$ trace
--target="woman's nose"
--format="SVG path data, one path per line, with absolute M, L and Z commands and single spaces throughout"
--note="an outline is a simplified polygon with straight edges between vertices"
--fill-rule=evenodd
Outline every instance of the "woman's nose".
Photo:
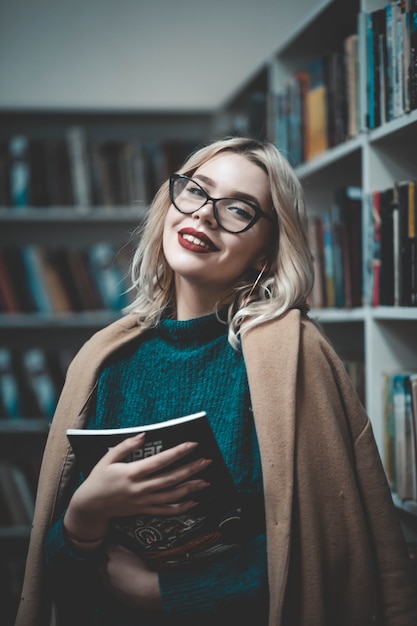
M 193 219 L 199 219 L 210 225 L 213 228 L 219 227 L 214 213 L 214 207 L 213 203 L 210 199 L 205 205 L 193 213 Z

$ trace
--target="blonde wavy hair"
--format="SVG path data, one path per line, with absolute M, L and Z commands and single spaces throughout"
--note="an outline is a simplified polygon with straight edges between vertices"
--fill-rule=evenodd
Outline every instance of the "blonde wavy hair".
M 235 287 L 232 302 L 228 307 L 229 341 L 234 348 L 239 347 L 241 334 L 252 327 L 281 316 L 290 309 L 298 308 L 306 315 L 309 309 L 307 299 L 312 287 L 314 277 L 312 260 L 307 237 L 307 221 L 302 187 L 290 165 L 273 144 L 240 137 L 232 137 L 215 141 L 192 154 L 177 172 L 190 176 L 205 163 L 220 153 L 230 152 L 242 155 L 263 169 L 268 174 L 273 205 L 277 215 L 277 226 L 272 244 L 267 252 L 268 262 L 264 269 L 254 276 L 253 270 Z M 140 325 L 145 328 L 153 327 L 164 317 L 175 310 L 175 289 L 174 274 L 165 258 L 162 245 L 165 218 L 171 203 L 169 195 L 169 181 L 165 181 L 159 189 L 151 205 L 143 227 L 138 229 L 139 241 L 132 259 L 131 278 L 135 298 L 124 312 L 136 314 Z M 219 301 L 218 307 L 224 305 Z

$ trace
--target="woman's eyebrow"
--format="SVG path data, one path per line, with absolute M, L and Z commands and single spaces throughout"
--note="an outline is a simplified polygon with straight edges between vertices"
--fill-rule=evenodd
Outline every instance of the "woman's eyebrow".
M 239 198 L 243 200 L 247 200 L 260 207 L 260 204 L 256 197 L 241 191 L 232 192 L 229 197 Z M 215 187 L 215 181 L 207 176 L 198 174 L 192 177 L 197 180 L 197 179 L 203 182 L 209 186 L 213 188 Z

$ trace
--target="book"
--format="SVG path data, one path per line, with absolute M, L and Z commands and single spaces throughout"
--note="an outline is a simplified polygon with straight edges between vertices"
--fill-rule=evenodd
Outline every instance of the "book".
M 417 460 L 417 373 L 415 373 L 410 375 L 410 385 L 411 403 L 411 407 L 413 422 L 412 427 L 413 425 L 413 430 L 415 449 L 415 457 Z M 417 467 L 416 470 L 417 473 Z
M 399 234 L 399 306 L 413 306 L 417 305 L 417 236 L 415 190 L 415 184 L 412 180 L 398 183 L 398 198 Z
M 81 211 L 84 211 L 91 206 L 91 189 L 90 164 L 88 158 L 86 133 L 83 127 L 74 125 L 67 130 L 66 137 L 68 147 L 72 185 L 74 201 L 75 206 Z
M 27 137 L 23 135 L 16 135 L 11 138 L 9 145 L 10 171 L 10 187 L 11 203 L 14 208 L 18 209 L 27 208 L 30 204 L 30 168 L 28 152 L 29 141 Z
M 5 347 L 0 347 L 0 418 L 7 418 L 11 419 L 21 417 L 23 412 L 21 400 L 20 390 L 15 370 L 11 351 Z
M 304 151 L 306 161 L 328 149 L 328 130 L 327 126 L 328 114 L 327 97 L 328 99 L 328 90 L 325 79 L 326 71 L 326 62 L 324 57 L 318 57 L 311 62 L 307 68 L 310 78 L 310 83 L 305 97 L 306 111 L 306 129 Z
M 347 123 L 347 138 L 355 137 L 359 133 L 358 118 L 358 37 L 357 33 L 353 33 L 344 40 L 344 62 L 346 75 Z
M 396 480 L 397 494 L 400 499 L 405 500 L 412 499 L 417 501 L 417 485 L 416 448 L 414 438 L 414 429 L 412 413 L 412 399 L 410 382 L 410 378 L 415 372 L 403 371 L 393 372 L 392 391 L 393 413 L 395 433 L 395 446 Z
M 192 499 L 198 501 L 197 506 L 183 514 L 175 516 L 163 516 L 141 515 L 113 519 L 110 537 L 135 552 L 155 570 L 203 560 L 236 548 L 251 533 L 258 520 L 251 520 L 251 505 L 240 500 L 227 467 L 210 426 L 208 418 L 204 410 L 196 413 L 156 424 L 127 428 L 98 430 L 78 429 L 67 429 L 67 436 L 82 472 L 87 475 L 110 447 L 116 445 L 127 437 L 144 432 L 146 436 L 143 447 L 135 451 L 127 461 L 133 461 L 153 455 L 187 441 L 198 441 L 198 447 L 175 465 L 178 466 L 198 458 L 210 458 L 213 462 L 196 476 L 210 482 L 210 487 L 192 494 Z
M 31 390 L 36 401 L 36 414 L 42 417 L 52 419 L 58 399 L 53 379 L 50 373 L 46 356 L 42 349 L 36 347 L 25 350 L 22 356 L 23 364 L 23 368 L 28 386 Z
M 380 255 L 381 261 L 379 278 L 380 284 L 379 304 L 391 306 L 394 305 L 394 213 L 396 209 L 395 203 L 394 188 L 389 188 L 381 192 L 380 197 L 380 215 L 381 219 L 380 226 Z

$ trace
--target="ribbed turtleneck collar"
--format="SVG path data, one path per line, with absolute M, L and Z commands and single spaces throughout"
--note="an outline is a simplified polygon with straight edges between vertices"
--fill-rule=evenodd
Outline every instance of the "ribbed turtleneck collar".
M 217 314 L 213 313 L 206 316 L 184 321 L 180 321 L 172 319 L 165 319 L 161 321 L 158 327 L 159 333 L 162 337 L 178 344 L 192 346 L 204 345 L 227 333 L 228 329 L 226 321 L 226 312 L 222 311 Z

